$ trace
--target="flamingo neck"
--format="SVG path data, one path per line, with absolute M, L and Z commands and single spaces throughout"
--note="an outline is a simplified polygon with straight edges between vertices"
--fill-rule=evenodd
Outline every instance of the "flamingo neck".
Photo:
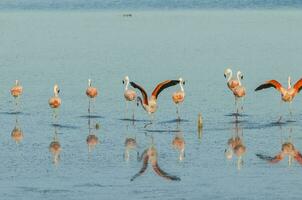
M 228 83 L 231 79 L 233 75 L 232 71 L 230 70 L 228 74 L 228 78 L 227 81 Z
M 240 86 L 241 86 L 241 82 L 240 78 L 241 80 L 240 76 L 240 72 L 237 73 L 237 78 L 239 85 Z
M 58 97 L 57 85 L 56 87 L 55 85 L 54 90 L 54 96 L 57 97 Z
M 88 86 L 91 87 L 91 79 L 88 79 Z
M 16 87 L 17 86 L 19 86 L 19 81 L 17 79 L 15 82 Z
M 291 89 L 291 79 L 292 78 L 288 77 L 288 89 Z
M 128 90 L 129 84 L 129 80 L 128 79 L 126 80 L 125 91 Z
M 180 150 L 180 154 L 179 159 L 182 160 L 184 159 L 184 148 Z
M 182 92 L 184 92 L 183 84 L 184 83 L 180 82 L 180 87 Z

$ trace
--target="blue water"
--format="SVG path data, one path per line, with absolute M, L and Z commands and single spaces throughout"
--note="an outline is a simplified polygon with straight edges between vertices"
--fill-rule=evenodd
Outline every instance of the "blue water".
M 216 1 L 210 0 L 164 0 L 166 1 L 158 0 L 146 0 L 142 1 L 138 0 L 118 0 L 114 1 L 110 0 L 72 0 L 74 1 L 66 0 L 53 0 L 49 1 L 43 0 L 2 0 L 0 3 L 0 9 L 110 9 L 108 10 L 117 9 L 184 9 L 260 9 L 293 8 L 302 8 L 302 2 L 299 0 L 220 0 Z
M 293 101 L 293 117 L 289 117 L 287 104 L 280 104 L 280 95 L 273 89 L 255 93 L 254 89 L 265 80 L 275 78 L 285 85 L 289 74 L 295 83 L 302 75 L 302 12 L 289 10 L 231 11 L 188 11 L 132 11 L 132 17 L 123 17 L 124 11 L 8 11 L 0 13 L 0 174 L 0 197 L 7 200 L 24 199 L 36 200 L 41 199 L 227 199 L 301 199 L 302 166 L 295 161 L 289 166 L 286 158 L 275 166 L 258 158 L 255 154 L 276 155 L 281 149 L 281 144 L 289 139 L 298 150 L 302 151 L 302 120 L 301 93 Z M 176 115 L 171 96 L 178 86 L 166 90 L 159 96 L 159 105 L 154 124 L 144 127 L 149 117 L 140 107 L 135 109 L 135 117 L 139 120 L 133 124 L 122 119 L 132 114 L 126 113 L 122 81 L 125 75 L 129 75 L 130 79 L 144 86 L 149 93 L 160 81 L 182 77 L 186 80 L 186 98 L 180 110 L 183 120 L 179 125 L 175 121 Z M 233 96 L 227 88 L 223 73 L 226 66 L 244 73 L 243 85 L 248 89 L 244 103 L 244 116 L 240 117 L 239 129 L 246 148 L 242 166 L 238 167 L 236 155 L 230 161 L 224 157 L 228 141 L 237 131 L 232 114 L 235 110 Z M 137 161 L 135 151 L 131 152 L 129 161 L 124 160 L 125 140 L 129 137 L 137 138 L 137 152 L 142 153 L 153 142 L 158 152 L 158 163 L 163 170 L 182 179 L 177 182 L 168 181 L 156 175 L 150 166 L 145 174 L 130 182 L 131 177 L 140 170 L 142 163 Z M 88 77 L 99 90 L 93 111 L 92 125 L 100 124 L 100 130 L 89 129 L 87 114 L 88 100 L 85 94 Z M 52 112 L 47 103 L 52 93 L 54 83 L 58 83 L 61 90 L 62 105 L 59 111 L 57 125 L 53 125 Z M 9 91 L 15 80 L 19 79 L 24 88 L 24 93 L 20 99 L 21 113 L 14 114 L 14 103 Z M 179 161 L 179 154 L 172 146 L 172 141 L 177 134 L 182 134 L 186 144 L 184 161 Z M 55 165 L 49 147 L 55 136 L 61 145 L 60 160 Z M 10 136 L 16 124 L 16 117 L 23 132 L 23 139 L 17 144 Z M 88 134 L 95 134 L 99 139 L 99 144 L 89 153 L 86 141 Z M 202 113 L 204 121 L 203 133 L 199 136 L 197 130 L 197 113 Z M 282 113 L 284 124 L 274 124 Z M 295 122 L 286 122 L 290 118 Z

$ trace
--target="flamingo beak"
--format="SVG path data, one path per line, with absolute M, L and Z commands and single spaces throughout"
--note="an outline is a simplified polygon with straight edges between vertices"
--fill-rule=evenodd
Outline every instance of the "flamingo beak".
M 242 74 L 241 79 L 243 79 L 243 75 Z
M 183 81 L 183 85 L 185 85 L 185 81 Z
M 226 74 L 224 74 L 225 79 L 226 78 Z
M 124 84 L 125 82 L 123 79 L 122 83 Z
M 58 89 L 58 93 L 60 93 L 60 89 Z

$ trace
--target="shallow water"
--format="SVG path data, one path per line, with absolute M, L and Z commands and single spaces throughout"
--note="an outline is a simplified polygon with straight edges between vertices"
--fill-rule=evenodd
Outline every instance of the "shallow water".
M 0 192 L 3 199 L 101 199 L 152 199 L 156 198 L 175 199 L 300 199 L 301 166 L 295 161 L 289 167 L 287 160 L 272 165 L 256 157 L 257 153 L 273 156 L 280 151 L 282 142 L 291 140 L 297 149 L 302 149 L 301 124 L 302 109 L 300 105 L 302 97 L 298 95 L 292 105 L 294 115 L 290 118 L 286 104 L 280 106 L 280 95 L 272 89 L 255 93 L 254 89 L 265 80 L 274 78 L 285 84 L 289 74 L 296 81 L 302 75 L 302 29 L 300 25 L 302 13 L 297 11 L 276 11 L 209 11 L 133 12 L 131 17 L 123 17 L 123 12 L 52 12 L 36 11 L 0 13 L 0 73 L 0 154 L 1 164 Z M 182 120 L 179 124 L 175 121 L 176 115 L 171 96 L 178 86 L 166 90 L 159 96 L 159 107 L 153 124 L 144 128 L 150 117 L 140 107 L 135 109 L 135 123 L 123 119 L 131 117 L 131 112 L 125 113 L 122 79 L 126 75 L 150 91 L 162 80 L 183 77 L 186 81 L 186 99 L 180 109 Z M 244 100 L 244 115 L 239 116 L 239 126 L 247 152 L 243 157 L 243 165 L 238 169 L 236 156 L 227 161 L 224 154 L 228 140 L 237 132 L 233 114 L 235 110 L 233 97 L 226 87 L 223 71 L 229 66 L 244 73 L 243 83 L 247 89 L 247 96 Z M 136 151 L 131 152 L 129 161 L 124 161 L 125 141 L 126 137 L 135 137 L 138 144 L 138 150 L 141 154 L 153 141 L 158 153 L 158 163 L 163 170 L 182 179 L 177 182 L 171 182 L 156 175 L 149 165 L 145 174 L 130 182 L 131 177 L 140 170 L 142 163 L 136 160 Z M 100 124 L 100 130 L 89 129 L 87 108 L 88 102 L 85 92 L 88 77 L 93 78 L 93 83 L 101 91 L 95 102 L 90 125 Z M 57 121 L 53 123 L 52 112 L 47 104 L 54 83 L 58 83 L 61 90 L 62 105 L 59 111 Z M 24 88 L 19 114 L 15 114 L 13 99 L 8 92 L 15 79 L 19 79 Z M 178 160 L 178 152 L 171 146 L 174 136 L 182 133 L 185 140 L 185 157 L 183 161 Z M 56 165 L 48 148 L 56 133 L 62 148 L 59 161 Z M 16 117 L 23 132 L 23 140 L 17 144 L 11 137 L 11 131 L 15 128 Z M 100 140 L 93 150 L 89 153 L 86 138 L 91 130 Z M 203 114 L 204 128 L 200 138 L 197 132 L 197 117 L 199 112 Z M 276 124 L 280 114 L 284 115 L 282 124 Z

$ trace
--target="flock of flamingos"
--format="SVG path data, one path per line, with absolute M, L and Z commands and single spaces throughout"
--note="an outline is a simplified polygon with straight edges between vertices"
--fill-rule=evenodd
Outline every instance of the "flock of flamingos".
M 151 118 L 151 125 L 153 121 L 153 115 L 157 110 L 157 100 L 161 92 L 167 88 L 172 86 L 179 85 L 180 89 L 172 94 L 172 99 L 176 106 L 177 121 L 178 119 L 180 122 L 179 106 L 185 99 L 185 92 L 184 88 L 185 82 L 181 77 L 177 80 L 167 80 L 158 84 L 150 95 L 148 95 L 144 88 L 135 82 L 131 81 L 127 75 L 122 82 L 125 86 L 124 93 L 128 111 L 128 102 L 135 103 L 143 108 Z M 292 86 L 290 77 L 288 77 L 288 86 L 284 87 L 277 80 L 269 80 L 258 86 L 255 91 L 273 87 L 279 92 L 280 92 L 282 101 L 291 103 L 296 95 L 302 90 L 302 79 L 299 80 Z M 143 160 L 143 165 L 140 171 L 132 177 L 131 181 L 144 173 L 148 166 L 149 162 L 152 166 L 154 171 L 160 176 L 170 180 L 180 180 L 180 178 L 169 174 L 165 172 L 158 166 L 157 159 L 157 152 L 155 147 L 151 146 L 143 152 L 139 160 Z M 246 94 L 246 90 L 241 81 L 243 79 L 243 75 L 239 70 L 234 78 L 232 70 L 229 68 L 224 71 L 224 76 L 226 79 L 228 88 L 234 94 L 236 109 L 236 121 L 239 114 L 238 100 L 242 100 Z M 275 163 L 281 160 L 285 157 L 293 158 L 301 164 L 302 164 L 302 156 L 300 152 L 296 150 L 292 143 L 287 142 L 282 145 L 281 153 L 273 157 L 257 154 L 257 156 L 270 162 Z M 226 157 L 230 158 L 233 152 L 239 156 L 245 152 L 245 147 L 242 143 L 240 137 L 233 137 L 228 142 L 230 149 L 226 151 Z M 54 110 L 54 116 L 56 119 L 56 110 L 60 107 L 62 102 L 59 96 L 60 88 L 56 83 L 53 89 L 54 95 L 48 100 L 49 106 Z M 91 103 L 98 95 L 98 89 L 92 85 L 92 80 L 89 78 L 86 94 L 89 99 L 89 106 L 88 111 L 90 114 Z M 15 84 L 11 89 L 11 94 L 15 99 L 17 106 L 20 96 L 22 95 L 23 89 L 18 80 L 16 80 Z M 50 150 L 54 155 L 58 155 L 61 150 L 60 142 L 53 141 L 50 146 Z M 184 141 L 176 138 L 172 145 L 179 149 L 183 149 Z M 134 139 L 128 138 L 124 144 L 130 148 L 136 145 L 136 141 Z M 87 138 L 87 143 L 97 143 L 97 138 Z M 200 116 L 198 126 L 202 128 L 202 121 Z M 136 90 L 140 92 L 141 96 L 137 95 Z M 134 112 L 133 110 L 132 120 L 134 120 Z M 291 115 L 291 110 L 289 105 L 289 111 Z M 280 122 L 282 117 L 277 121 Z

